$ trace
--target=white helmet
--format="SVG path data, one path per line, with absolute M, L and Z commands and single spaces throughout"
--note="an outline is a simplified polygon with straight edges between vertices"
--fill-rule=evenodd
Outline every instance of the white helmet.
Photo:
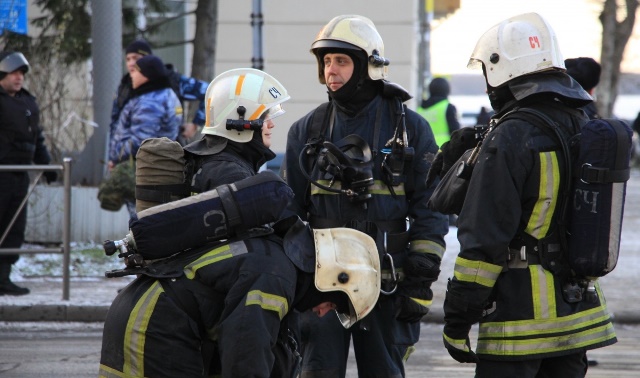
M 368 74 L 371 80 L 381 80 L 387 78 L 389 61 L 384 58 L 384 46 L 383 41 L 375 26 L 371 20 L 365 17 L 357 15 L 342 15 L 334 18 L 320 30 L 311 46 L 311 53 L 316 56 L 318 63 L 319 79 L 320 83 L 325 84 L 323 57 L 318 55 L 318 50 L 324 48 L 336 48 L 356 50 L 360 50 L 364 52 L 368 60 Z
M 378 299 L 381 286 L 380 263 L 377 247 L 373 239 L 363 232 L 347 228 L 313 229 L 316 253 L 315 286 L 320 292 L 341 291 L 349 296 L 350 314 L 338 313 L 338 317 L 345 328 L 349 328 L 356 322 L 366 316 L 374 307 Z
M 290 99 L 287 91 L 281 83 L 270 75 L 260 70 L 249 68 L 241 68 L 227 71 L 217 76 L 208 86 L 205 97 L 206 122 L 201 133 L 220 136 L 227 139 L 241 143 L 249 142 L 252 138 L 255 130 L 260 130 L 264 119 L 272 119 L 285 113 L 281 104 Z M 267 111 L 266 117 L 260 118 Z
M 554 31 L 545 19 L 537 13 L 526 13 L 505 20 L 494 26 L 484 33 L 477 43 L 468 63 L 468 68 L 477 68 L 484 64 L 486 71 L 486 76 L 488 84 L 493 87 L 497 87 L 517 77 L 537 72 L 555 69 L 565 70 L 564 60 L 560 51 Z

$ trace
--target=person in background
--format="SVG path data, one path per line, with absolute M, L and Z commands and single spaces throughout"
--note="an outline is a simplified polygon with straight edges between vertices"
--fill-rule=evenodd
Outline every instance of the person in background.
M 481 106 L 481 107 L 476 119 L 476 126 L 488 126 L 489 122 L 491 118 L 495 112 L 492 110 L 488 109 L 484 106 Z
M 0 52 L 0 165 L 14 165 L 49 164 L 51 160 L 40 123 L 40 111 L 35 98 L 23 87 L 25 75 L 30 70 L 30 65 L 22 53 L 13 51 Z M 0 171 L 0 240 L 0 248 L 19 248 L 23 245 L 27 219 L 27 206 L 22 208 L 10 229 L 7 228 L 27 195 L 30 181 L 28 171 Z M 20 258 L 19 254 L 0 254 L 0 295 L 25 295 L 30 293 L 29 289 L 15 285 L 10 278 L 12 266 Z M 48 184 L 54 182 L 58 176 L 56 171 L 47 171 L 43 173 Z
M 181 125 L 181 129 L 177 140 L 183 145 L 185 145 L 192 141 L 197 134 L 198 129 L 202 127 L 205 121 L 204 104 L 204 98 L 208 82 L 197 79 L 193 77 L 188 77 L 175 70 L 172 64 L 166 64 L 170 84 L 184 108 L 185 102 L 190 102 L 199 101 L 198 108 L 192 120 Z M 128 45 L 125 50 L 125 61 L 127 72 L 122 78 L 119 85 L 113 102 L 110 127 L 111 134 L 112 133 L 121 111 L 128 100 L 130 99 L 132 90 L 130 73 L 135 69 L 135 62 L 144 56 L 153 54 L 152 49 L 148 42 L 144 40 L 135 40 Z
M 433 79 L 428 86 L 429 92 L 429 97 L 421 102 L 417 112 L 427 120 L 433 132 L 438 146 L 442 146 L 442 144 L 449 140 L 452 132 L 459 129 L 460 125 L 456 107 L 450 103 L 448 97 L 450 93 L 450 83 L 444 78 L 439 77 Z
M 383 41 L 372 21 L 359 15 L 342 15 L 334 18 L 320 31 L 311 45 L 311 52 L 317 60 L 317 78 L 329 95 L 329 100 L 293 124 L 288 133 L 284 163 L 281 172 L 295 194 L 290 210 L 308 222 L 312 228 L 350 227 L 367 233 L 377 242 L 379 255 L 383 256 L 382 276 L 384 291 L 372 312 L 358 324 L 345 330 L 335 315 L 318 318 L 309 312 L 300 313 L 298 319 L 303 361 L 301 377 L 344 377 L 352 339 L 359 375 L 363 377 L 399 377 L 405 375 L 404 365 L 420 336 L 420 320 L 427 314 L 433 295 L 429 285 L 438 278 L 440 262 L 445 250 L 444 235 L 449 231 L 444 215 L 428 210 L 427 201 L 436 186 L 426 187 L 426 175 L 438 148 L 427 121 L 402 103 L 412 98 L 403 88 L 387 80 L 389 61 L 385 58 Z
M 417 112 L 427 120 L 435 136 L 436 142 L 439 147 L 450 140 L 452 133 L 460 128 L 457 111 L 456 107 L 449 102 L 450 86 L 449 82 L 444 78 L 439 77 L 432 80 L 428 87 L 430 96 L 425 100 L 423 100 Z M 448 216 L 450 226 L 456 226 L 457 217 L 454 213 Z
M 601 65 L 592 58 L 588 57 L 575 58 L 565 59 L 566 73 L 579 83 L 582 87 L 594 100 L 583 108 L 589 118 L 592 119 L 600 118 L 597 108 L 595 100 L 595 89 L 599 82 L 601 73 Z
M 459 253 L 456 259 L 453 275 L 448 282 L 444 305 L 443 343 L 451 357 L 461 363 L 476 363 L 475 378 L 585 377 L 588 367 L 585 351 L 610 345 L 618 341 L 599 283 L 594 283 L 598 296 L 589 299 L 572 295 L 575 291 L 586 292 L 588 286 L 578 281 L 562 257 L 568 252 L 558 236 L 563 218 L 563 181 L 569 179 L 561 144 L 544 130 L 517 115 L 525 106 L 543 113 L 557 124 L 566 135 L 575 135 L 589 119 L 580 108 L 592 102 L 592 98 L 567 74 L 554 31 L 545 19 L 537 13 L 526 13 L 509 18 L 493 26 L 480 37 L 469 59 L 468 67 L 482 69 L 491 106 L 496 112 L 494 119 L 510 114 L 484 138 L 458 220 Z M 470 329 L 479 322 L 477 345 L 474 353 L 469 337 Z
M 165 137 L 176 141 L 182 120 L 182 107 L 180 101 L 170 86 L 168 72 L 160 58 L 148 54 L 134 63 L 134 68 L 131 72 L 132 91 L 119 116 L 111 136 L 108 154 L 108 167 L 110 171 L 118 164 L 134 160 L 137 152 L 144 139 Z M 134 199 L 128 199 L 126 203 L 131 215 L 135 214 L 135 203 Z

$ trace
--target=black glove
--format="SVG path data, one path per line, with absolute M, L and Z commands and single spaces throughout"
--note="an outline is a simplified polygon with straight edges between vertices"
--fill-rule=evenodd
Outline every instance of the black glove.
M 396 304 L 397 308 L 396 315 L 396 320 L 412 323 L 420 321 L 423 317 L 427 315 L 433 298 L 433 294 L 429 284 L 422 287 L 400 287 L 399 292 L 396 296 Z
M 443 306 L 445 326 L 443 332 L 443 342 L 450 355 L 457 361 L 461 363 L 474 363 L 478 362 L 478 358 L 471 348 L 469 338 L 470 327 L 481 319 L 483 311 L 482 306 L 478 306 L 471 301 L 474 299 L 460 293 L 460 286 L 464 284 L 454 279 L 448 280 L 447 289 Z
M 58 176 L 56 171 L 46 171 L 44 172 L 43 173 L 43 177 L 44 176 L 47 182 L 47 184 L 51 184 L 51 183 L 56 181 Z
M 471 328 L 471 324 L 446 322 L 443 331 L 443 342 L 445 347 L 452 358 L 461 363 L 477 363 L 479 360 L 476 354 L 471 349 L 469 337 L 469 332 Z
M 430 287 L 432 282 L 436 281 L 440 272 L 440 260 L 438 256 L 431 254 L 425 253 L 412 252 L 407 257 L 403 265 L 403 270 L 405 274 L 405 278 L 399 285 L 397 297 L 397 308 L 396 319 L 407 322 L 414 322 L 419 321 L 429 312 L 429 308 L 432 302 L 433 294 Z
M 476 138 L 477 131 L 472 127 L 464 127 L 453 132 L 449 141 L 445 142 L 440 148 L 440 150 L 436 155 L 427 176 L 427 187 L 431 185 L 437 176 L 442 178 L 461 156 L 469 149 L 473 148 L 478 144 L 478 140 Z

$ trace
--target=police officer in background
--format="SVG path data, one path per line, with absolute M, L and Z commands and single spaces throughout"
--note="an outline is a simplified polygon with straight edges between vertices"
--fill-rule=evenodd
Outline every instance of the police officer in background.
M 187 141 L 192 141 L 197 129 L 203 125 L 205 121 L 204 100 L 206 90 L 209 83 L 192 77 L 188 77 L 175 70 L 172 64 L 165 64 L 167 70 L 170 86 L 178 97 L 181 103 L 183 108 L 185 108 L 185 102 L 191 102 L 198 101 L 198 107 L 192 120 L 187 122 L 186 118 L 178 136 L 178 141 L 183 145 L 187 144 Z M 120 80 L 112 105 L 112 110 L 110 128 L 110 138 L 114 131 L 121 112 L 126 104 L 131 98 L 133 91 L 131 78 L 131 74 L 135 71 L 135 63 L 141 58 L 145 56 L 153 55 L 152 49 L 147 41 L 140 39 L 131 42 L 125 49 L 125 63 L 127 71 Z
M 450 93 L 450 83 L 444 78 L 439 77 L 433 79 L 429 84 L 429 97 L 421 103 L 417 111 L 421 115 L 429 122 L 436 139 L 436 143 L 441 146 L 450 139 L 451 133 L 460 128 L 456 106 L 450 103 L 448 97 Z
M 442 340 L 450 355 L 459 362 L 476 363 L 476 378 L 523 377 L 584 377 L 588 368 L 586 351 L 616 343 L 616 335 L 600 289 L 596 282 L 596 296 L 581 300 L 572 292 L 585 289 L 577 287 L 565 260 L 552 258 L 562 246 L 558 238 L 558 222 L 561 217 L 563 181 L 569 179 L 559 141 L 528 120 L 517 117 L 520 107 L 536 109 L 556 122 L 564 134 L 573 136 L 588 119 L 580 108 L 593 100 L 567 73 L 554 31 L 544 18 L 534 12 L 508 18 L 492 27 L 480 37 L 469 61 L 469 67 L 481 68 L 487 83 L 487 92 L 495 114 L 493 121 L 505 117 L 484 139 L 458 222 L 458 237 L 461 249 L 457 257 L 453 276 L 449 282 L 444 304 L 445 320 Z M 475 353 L 469 339 L 469 330 L 479 321 L 479 333 Z
M 294 123 L 288 135 L 283 175 L 295 194 L 291 209 L 315 229 L 347 226 L 365 232 L 376 240 L 383 265 L 383 292 L 373 311 L 364 319 L 349 329 L 344 329 L 334 315 L 320 318 L 309 312 L 299 314 L 303 361 L 302 377 L 345 377 L 350 342 L 352 340 L 360 376 L 392 377 L 404 376 L 404 363 L 419 338 L 421 318 L 427 314 L 432 298 L 430 284 L 438 278 L 440 262 L 445 249 L 444 235 L 448 232 L 447 221 L 442 214 L 431 212 L 426 204 L 434 188 L 425 186 L 427 170 L 438 149 L 428 123 L 416 113 L 406 108 L 403 102 L 412 98 L 403 88 L 386 80 L 389 61 L 385 58 L 383 40 L 370 19 L 356 15 L 343 15 L 334 18 L 320 31 L 310 48 L 317 60 L 319 82 L 325 86 L 330 100 Z
M 34 96 L 23 88 L 24 78 L 30 67 L 28 62 L 21 52 L 0 52 L 0 164 L 7 165 L 49 164 L 51 159 L 40 124 L 40 112 Z M 28 192 L 29 176 L 26 171 L 14 172 L 0 172 L 0 237 L 4 236 L 6 230 Z M 30 289 L 17 286 L 10 279 L 12 265 L 20 258 L 18 254 L 0 254 L 0 295 L 24 295 L 29 293 Z M 27 210 L 25 206 L 20 212 L 4 241 L 0 244 L 0 248 L 20 248 L 24 241 L 24 236 L 27 220 Z M 54 182 L 58 176 L 54 170 L 42 173 L 48 183 Z

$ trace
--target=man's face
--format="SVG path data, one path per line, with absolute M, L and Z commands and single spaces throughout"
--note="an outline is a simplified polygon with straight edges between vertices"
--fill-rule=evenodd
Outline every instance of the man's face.
M 8 74 L 0 81 L 0 85 L 8 94 L 12 96 L 21 90 L 24 80 L 24 74 L 22 70 L 17 70 Z
M 136 53 L 127 53 L 125 59 L 126 59 L 126 63 L 127 71 L 131 74 L 135 69 L 135 64 L 139 59 L 143 57 L 143 55 Z
M 345 84 L 349 81 L 353 74 L 354 68 L 354 63 L 349 55 L 340 53 L 328 53 L 323 57 L 324 69 L 324 77 L 328 88 L 334 92 L 341 88 Z
M 143 75 L 139 70 L 135 69 L 130 72 L 132 84 L 132 88 L 135 89 L 142 85 L 143 84 L 149 81 L 148 78 Z

